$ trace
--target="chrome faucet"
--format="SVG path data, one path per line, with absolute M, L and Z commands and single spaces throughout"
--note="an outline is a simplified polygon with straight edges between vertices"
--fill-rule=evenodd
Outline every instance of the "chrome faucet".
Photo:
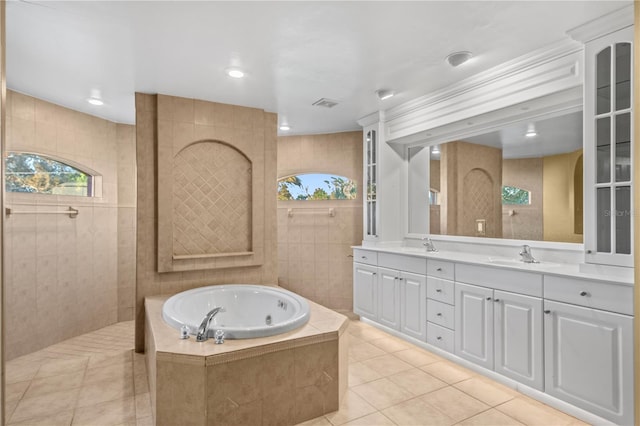
M 422 244 L 426 249 L 427 252 L 436 252 L 438 251 L 432 241 L 431 238 L 426 237 L 421 240 L 423 240 L 423 244 Z
M 225 312 L 225 307 L 216 307 L 207 313 L 199 327 L 196 336 L 196 341 L 201 342 L 208 340 L 208 330 L 210 323 L 216 315 L 220 312 Z
M 518 254 L 522 257 L 522 261 L 526 263 L 539 263 L 539 261 L 534 258 L 531 253 L 531 249 L 529 245 L 522 245 L 522 251 Z

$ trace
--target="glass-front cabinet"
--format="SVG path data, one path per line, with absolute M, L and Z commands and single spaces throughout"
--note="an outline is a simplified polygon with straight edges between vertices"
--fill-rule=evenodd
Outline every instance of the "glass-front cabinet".
M 364 133 L 364 149 L 365 167 L 364 174 L 366 181 L 366 190 L 364 206 L 365 211 L 364 232 L 365 239 L 375 239 L 377 236 L 377 223 L 378 218 L 377 209 L 377 163 L 378 159 L 377 140 L 377 130 L 370 129 Z
M 633 28 L 629 27 L 586 43 L 585 56 L 586 64 L 584 121 L 585 127 L 585 225 L 591 228 L 585 234 L 586 262 L 623 266 L 633 266 L 633 220 L 632 205 L 633 201 L 632 140 L 633 135 L 632 108 L 632 52 Z

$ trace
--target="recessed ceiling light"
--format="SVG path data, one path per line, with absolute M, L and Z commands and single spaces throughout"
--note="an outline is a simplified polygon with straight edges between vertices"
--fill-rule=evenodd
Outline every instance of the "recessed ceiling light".
M 382 100 L 388 99 L 394 96 L 395 94 L 396 93 L 391 90 L 384 90 L 380 89 L 382 90 L 378 90 L 375 92 L 379 99 Z
M 525 134 L 525 136 L 529 138 L 534 137 L 537 135 L 536 129 L 534 124 L 530 124 L 528 127 L 527 131 Z
M 292 128 L 290 126 L 286 124 L 283 124 L 279 126 L 279 129 L 282 131 L 288 131 Z
M 433 146 L 432 147 L 431 153 L 432 152 L 434 154 L 439 154 L 440 152 L 439 146 L 437 145 Z
M 245 73 L 241 70 L 237 68 L 227 68 L 226 71 L 227 75 L 233 78 L 235 78 L 239 79 L 244 77 L 245 75 Z
M 471 52 L 467 51 L 460 51 L 452 53 L 445 58 L 446 60 L 451 66 L 456 67 L 468 61 L 473 56 Z
M 104 105 L 104 101 L 98 98 L 94 97 L 91 97 L 87 99 L 87 102 L 95 106 L 100 106 Z

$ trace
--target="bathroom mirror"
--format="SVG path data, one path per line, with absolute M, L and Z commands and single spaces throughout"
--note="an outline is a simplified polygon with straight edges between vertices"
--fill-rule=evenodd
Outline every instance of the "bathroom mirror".
M 582 243 L 583 197 L 582 110 L 536 121 L 524 121 L 489 132 L 429 146 L 408 147 L 408 230 L 410 234 L 451 235 L 457 236 Z

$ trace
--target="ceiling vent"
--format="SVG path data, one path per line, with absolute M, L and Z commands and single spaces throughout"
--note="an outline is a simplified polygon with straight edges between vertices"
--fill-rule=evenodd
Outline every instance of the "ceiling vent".
M 331 108 L 337 105 L 338 103 L 339 102 L 329 99 L 325 98 L 321 98 L 312 104 L 314 106 L 324 107 L 327 108 Z

